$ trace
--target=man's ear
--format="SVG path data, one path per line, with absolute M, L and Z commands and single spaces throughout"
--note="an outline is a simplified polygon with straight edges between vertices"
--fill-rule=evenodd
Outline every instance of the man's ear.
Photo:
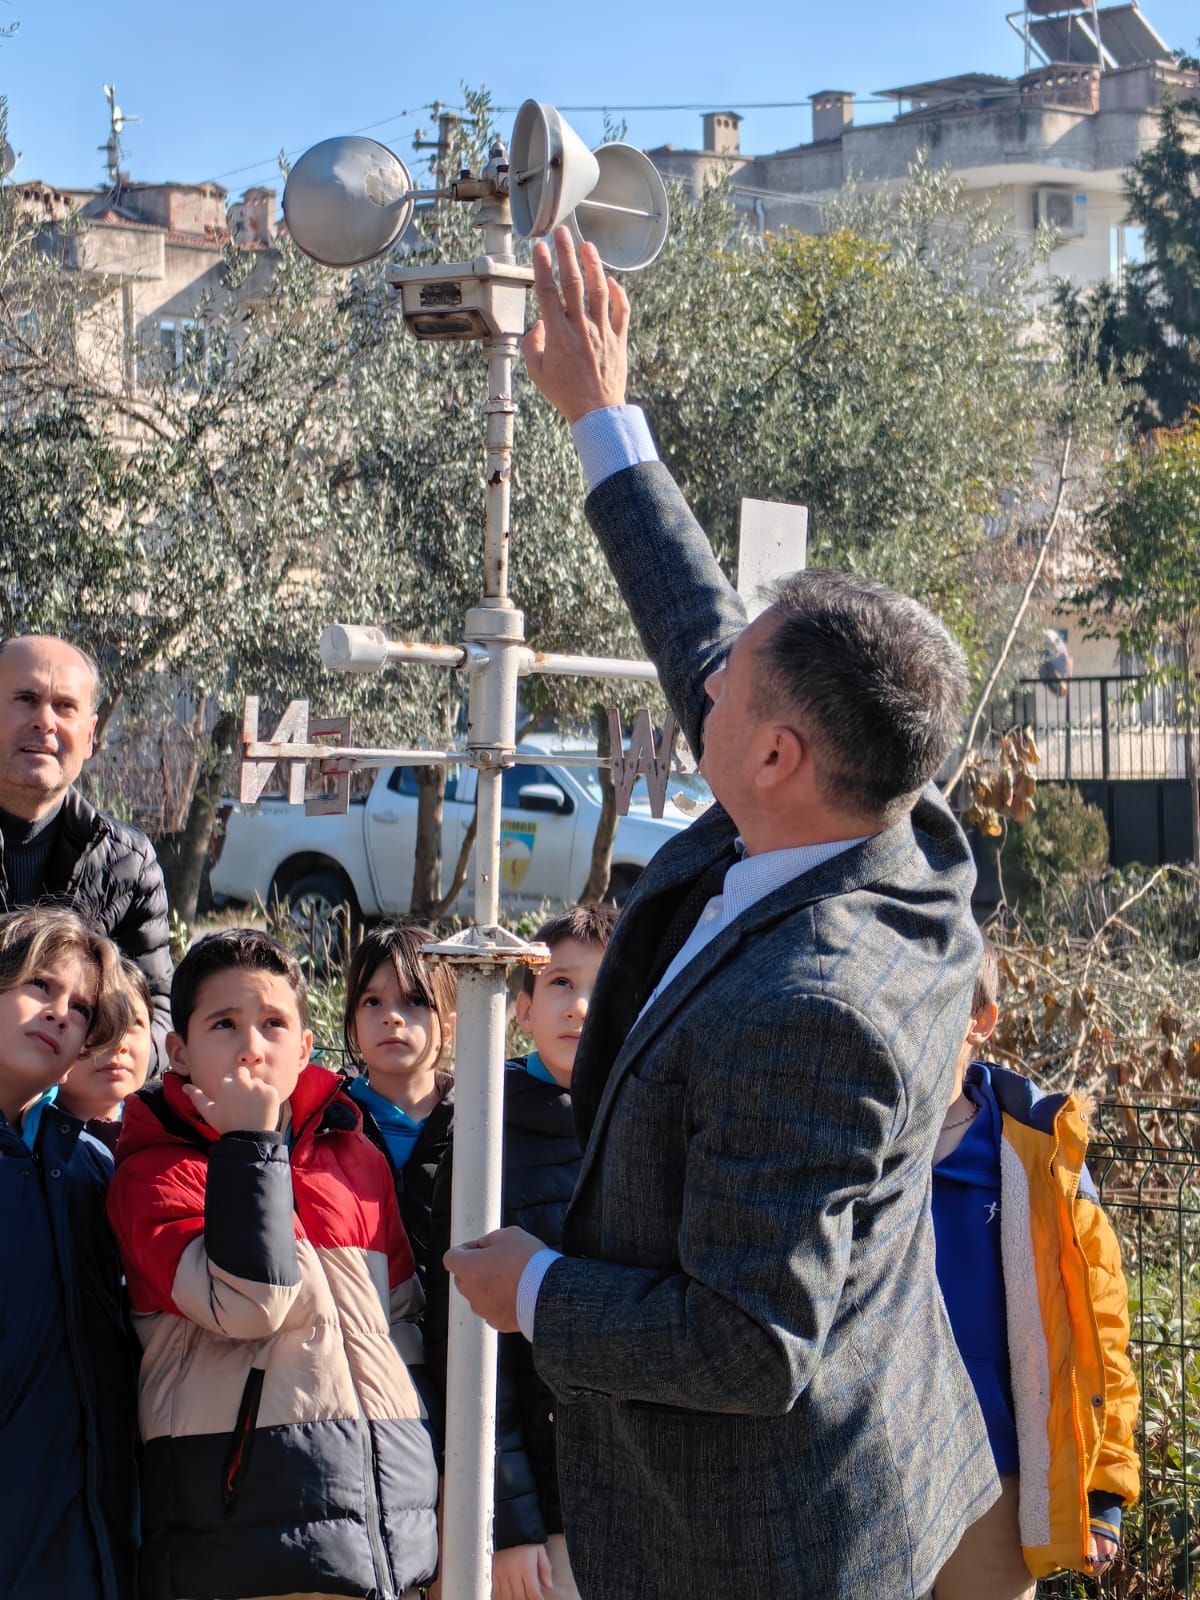
M 96 728 L 98 724 L 98 714 L 93 714 L 91 719 L 87 737 L 87 744 L 83 759 L 88 760 L 94 753 L 94 739 Z
M 515 1014 L 518 1026 L 524 1033 L 529 1034 L 529 1019 L 532 1001 L 532 997 L 523 987 L 517 994 L 515 1002 Z
M 166 1036 L 165 1049 L 171 1069 L 183 1077 L 188 1077 L 188 1067 L 186 1059 L 186 1041 L 179 1033 L 172 1031 Z
M 783 724 L 762 724 L 758 731 L 764 742 L 755 752 L 759 758 L 756 766 L 755 781 L 759 788 L 774 788 L 791 780 L 802 765 L 807 752 L 807 746 L 795 730 Z

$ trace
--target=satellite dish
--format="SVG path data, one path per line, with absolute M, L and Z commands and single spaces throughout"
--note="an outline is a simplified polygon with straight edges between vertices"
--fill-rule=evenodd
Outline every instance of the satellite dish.
M 538 237 L 551 233 L 593 189 L 601 173 L 595 156 L 553 106 L 527 99 L 518 111 L 510 143 L 509 198 L 514 230 L 519 236 Z
M 7 179 L 14 169 L 17 158 L 10 144 L 0 137 L 0 180 Z
M 568 223 L 578 245 L 590 240 L 597 248 L 603 265 L 609 270 L 630 271 L 646 267 L 656 259 L 666 239 L 669 216 L 666 188 L 660 175 L 646 154 L 625 143 L 600 144 L 593 152 L 600 170 L 597 184 L 584 199 L 578 201 Z
M 361 264 L 381 254 L 405 230 L 414 209 L 412 180 L 403 162 L 382 144 L 364 137 L 350 136 L 327 139 L 308 150 L 294 166 L 285 185 L 283 209 L 289 233 L 303 252 L 323 265 L 342 268 Z

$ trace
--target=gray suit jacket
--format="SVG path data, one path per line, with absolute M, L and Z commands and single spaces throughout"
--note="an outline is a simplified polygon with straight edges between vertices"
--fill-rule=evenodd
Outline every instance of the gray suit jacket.
M 586 1157 L 565 1229 L 565 1255 L 544 1278 L 535 1316 L 534 1362 L 556 1394 L 561 1497 L 571 1557 L 584 1600 L 723 1600 L 740 1593 L 762 1600 L 909 1600 L 927 1590 L 962 1532 L 998 1493 L 989 1445 L 936 1288 L 929 1202 L 931 1153 L 950 1093 L 952 1063 L 965 1032 L 980 943 L 968 906 L 974 871 L 962 832 L 932 789 L 907 820 L 833 859 L 749 908 L 689 965 L 638 1020 L 661 969 L 658 945 L 679 899 L 734 838 L 734 825 L 718 806 L 658 853 L 628 899 L 600 973 L 576 1061 L 572 1095 Z M 591 495 L 587 509 L 678 717 L 698 749 L 707 676 L 745 623 L 741 608 L 665 469 L 654 463 L 620 472 Z

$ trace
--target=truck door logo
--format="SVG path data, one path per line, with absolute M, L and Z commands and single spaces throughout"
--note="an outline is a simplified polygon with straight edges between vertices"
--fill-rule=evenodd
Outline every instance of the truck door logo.
M 501 830 L 500 866 L 503 880 L 514 890 L 518 890 L 528 874 L 536 841 L 537 824 L 533 822 L 516 821 L 503 823 Z

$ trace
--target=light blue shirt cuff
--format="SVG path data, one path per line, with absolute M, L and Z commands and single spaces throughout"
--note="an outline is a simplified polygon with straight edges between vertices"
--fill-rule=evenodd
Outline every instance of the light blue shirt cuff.
M 590 493 L 608 478 L 629 467 L 640 463 L 657 461 L 659 456 L 644 413 L 640 407 L 626 405 L 595 410 L 581 417 L 570 428 Z
M 545 1275 L 556 1260 L 560 1258 L 560 1253 L 546 1246 L 531 1257 L 523 1271 L 518 1283 L 516 1299 L 516 1316 L 521 1333 L 532 1343 L 537 1299 Z

